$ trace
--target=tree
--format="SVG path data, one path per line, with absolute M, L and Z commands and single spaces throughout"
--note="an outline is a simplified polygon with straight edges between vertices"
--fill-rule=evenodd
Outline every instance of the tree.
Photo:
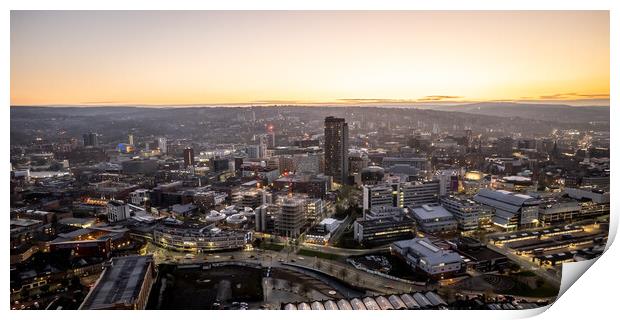
M 536 281 L 536 288 L 542 287 L 545 283 L 546 282 L 542 279 L 538 278 Z
M 317 259 L 316 262 L 316 268 L 320 270 L 322 268 L 323 264 L 321 260 Z
M 256 247 L 260 247 L 261 243 L 262 243 L 262 239 L 258 238 L 256 238 L 254 242 L 254 246 Z
M 330 263 L 327 264 L 327 269 L 328 273 L 331 273 L 329 274 L 333 273 L 334 269 L 334 266 Z
M 307 297 L 308 297 L 311 291 L 311 289 L 304 285 L 302 285 L 300 289 L 300 292 L 302 296 Z
M 360 283 L 361 281 L 361 277 L 359 273 L 360 272 L 356 272 L 354 278 L 355 283 Z

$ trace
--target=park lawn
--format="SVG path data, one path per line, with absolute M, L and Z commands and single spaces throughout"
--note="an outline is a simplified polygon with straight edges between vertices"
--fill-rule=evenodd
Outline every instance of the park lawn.
M 516 273 L 512 275 L 519 276 L 523 276 L 527 277 L 536 276 L 536 275 L 533 271 L 527 270 L 525 271 L 521 271 L 517 273 Z
M 277 251 L 281 251 L 284 247 L 284 245 L 283 244 L 275 243 L 270 243 L 264 242 L 259 245 L 260 250 L 261 249 L 266 250 Z
M 338 260 L 342 257 L 341 256 L 334 254 L 327 253 L 321 252 L 305 249 L 302 249 L 297 253 L 300 255 L 306 256 L 315 257 L 315 256 L 322 259 L 334 260 Z
M 525 284 L 519 282 L 511 289 L 502 294 L 521 296 L 528 297 L 542 298 L 546 298 L 550 297 L 557 296 L 559 292 L 559 288 L 557 288 L 545 282 L 543 285 L 535 289 L 531 288 Z

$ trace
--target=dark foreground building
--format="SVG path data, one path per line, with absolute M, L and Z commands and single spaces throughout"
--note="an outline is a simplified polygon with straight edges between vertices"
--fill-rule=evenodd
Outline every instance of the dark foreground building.
M 115 258 L 108 264 L 95 285 L 87 295 L 79 309 L 84 310 L 109 310 L 114 309 L 141 310 L 145 308 L 155 275 L 154 268 L 154 264 L 152 256 L 137 256 L 130 256 Z

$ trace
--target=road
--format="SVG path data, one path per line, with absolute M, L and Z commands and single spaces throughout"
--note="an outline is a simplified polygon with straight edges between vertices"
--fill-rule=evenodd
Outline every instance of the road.
M 46 307 L 45 310 L 49 310 L 54 303 L 60 299 L 60 296 L 56 296 Z
M 496 245 L 488 242 L 488 248 L 506 256 L 523 268 L 523 269 L 531 271 L 556 286 L 560 286 L 561 282 L 561 266 L 554 269 L 547 269 L 543 268 L 531 260 L 530 256 L 521 256 L 517 255 L 511 250 L 504 245 Z M 578 225 L 584 228 L 585 232 L 588 234 L 597 235 L 600 231 L 600 224 L 588 224 L 581 220 L 580 222 L 568 224 L 569 225 Z M 556 270 L 559 269 L 556 273 L 552 273 L 548 270 Z M 547 228 L 538 228 L 530 230 L 541 230 Z M 503 233 L 507 235 L 512 233 Z M 574 249 L 580 248 L 578 247 Z
M 386 245 L 374 248 L 368 249 L 352 249 L 336 247 L 316 244 L 306 243 L 301 243 L 300 247 L 311 250 L 323 253 L 334 254 L 342 256 L 349 256 L 358 255 L 371 254 L 381 252 L 389 251 L 389 245 Z
M 501 247 L 490 244 L 488 245 L 489 249 L 490 249 L 506 256 L 524 269 L 531 271 L 549 282 L 553 285 L 559 287 L 561 283 L 561 272 L 555 273 L 555 275 L 547 271 L 547 269 L 542 268 L 537 264 L 530 260 L 524 258 L 515 254 L 505 247 Z

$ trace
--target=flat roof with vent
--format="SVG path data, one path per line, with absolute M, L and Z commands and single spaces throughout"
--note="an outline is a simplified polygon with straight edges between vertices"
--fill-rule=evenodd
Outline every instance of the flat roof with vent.
M 128 306 L 134 303 L 138 297 L 142 288 L 146 273 L 151 266 L 153 262 L 152 256 L 128 256 L 124 257 L 113 258 L 110 265 L 104 270 L 96 284 L 91 290 L 80 307 L 79 309 L 93 310 L 100 309 L 113 309 L 119 306 Z
M 425 204 L 418 207 L 409 207 L 410 211 L 413 213 L 417 220 L 425 220 L 442 219 L 440 220 L 446 219 L 453 218 L 453 214 L 451 213 L 442 206 L 438 204 Z
M 397 252 L 412 252 L 416 255 L 424 258 L 429 263 L 432 265 L 443 263 L 449 264 L 450 263 L 462 262 L 461 255 L 451 250 L 447 250 L 440 248 L 434 244 L 427 238 L 415 238 L 413 239 L 405 240 L 394 242 L 392 245 Z

